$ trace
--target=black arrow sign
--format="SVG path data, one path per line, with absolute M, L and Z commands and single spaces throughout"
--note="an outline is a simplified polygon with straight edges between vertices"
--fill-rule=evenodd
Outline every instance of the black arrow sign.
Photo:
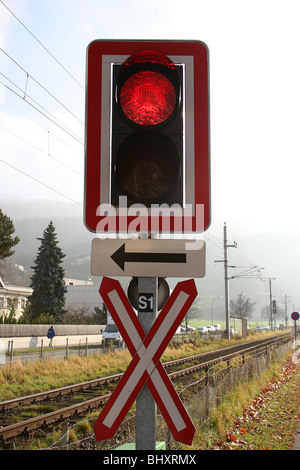
M 116 264 L 124 271 L 124 264 L 127 262 L 152 263 L 186 263 L 186 253 L 148 253 L 140 252 L 142 253 L 132 252 L 125 252 L 125 242 L 111 257 Z

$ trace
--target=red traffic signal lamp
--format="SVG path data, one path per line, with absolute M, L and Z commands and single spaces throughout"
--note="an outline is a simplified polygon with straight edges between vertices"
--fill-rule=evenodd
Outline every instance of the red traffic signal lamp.
M 202 42 L 180 41 L 95 41 L 88 46 L 87 57 L 86 144 L 85 219 L 87 227 L 92 231 L 127 231 L 138 217 L 140 224 L 145 228 L 145 221 L 149 232 L 154 230 L 164 232 L 164 223 L 167 219 L 167 231 L 174 231 L 179 227 L 184 231 L 203 231 L 208 227 L 210 220 L 209 129 L 208 68 L 208 49 Z M 134 213 L 137 204 L 145 210 Z M 158 215 L 153 216 L 152 210 L 159 208 Z M 172 212 L 172 206 L 180 210 Z M 199 227 L 199 215 L 203 216 Z
M 118 207 L 120 196 L 126 196 L 128 206 L 139 203 L 149 207 L 153 204 L 166 203 L 170 205 L 183 202 L 182 176 L 183 148 L 183 118 L 181 96 L 182 80 L 175 65 L 166 55 L 154 50 L 143 50 L 132 55 L 121 65 L 113 66 L 113 89 L 115 93 L 112 104 L 112 169 L 111 198 L 113 206 Z
M 165 123 L 174 113 L 180 101 L 180 84 L 178 75 L 174 63 L 166 56 L 157 51 L 149 50 L 137 52 L 131 56 L 122 64 L 120 73 L 118 78 L 117 97 L 121 109 L 129 120 L 134 124 L 147 127 L 159 125 Z

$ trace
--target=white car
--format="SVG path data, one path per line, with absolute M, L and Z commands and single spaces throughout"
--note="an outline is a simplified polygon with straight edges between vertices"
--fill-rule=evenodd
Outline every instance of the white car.
M 188 325 L 187 324 L 187 329 L 185 325 L 181 325 L 180 328 L 181 328 L 181 332 L 190 332 L 195 330 L 195 328 Z
M 214 332 L 215 330 L 214 326 L 210 325 L 207 325 L 206 327 L 209 333 L 210 332 Z
M 124 342 L 120 333 L 118 330 L 117 326 L 114 324 L 110 323 L 109 325 L 108 323 L 102 335 L 102 344 L 103 348 L 104 348 L 110 344 L 115 344 L 119 346 L 120 347 L 124 347 Z
M 201 334 L 206 333 L 208 332 L 207 328 L 205 326 L 201 326 L 196 329 L 196 331 L 197 331 Z
M 214 324 L 213 327 L 214 327 L 216 331 L 221 331 L 221 327 L 220 324 Z

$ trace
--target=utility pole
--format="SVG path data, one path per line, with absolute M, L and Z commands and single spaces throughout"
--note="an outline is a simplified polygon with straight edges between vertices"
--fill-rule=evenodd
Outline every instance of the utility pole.
M 228 265 L 228 261 L 227 248 L 230 247 L 237 247 L 237 242 L 232 242 L 235 244 L 228 244 L 227 239 L 227 229 L 226 222 L 224 222 L 223 235 L 224 260 L 216 261 L 214 262 L 223 262 L 224 264 L 224 271 L 225 293 L 225 313 L 226 329 L 226 333 L 227 339 L 230 339 L 230 313 L 229 292 L 229 288 Z
M 228 249 L 227 242 L 227 230 L 226 223 L 224 223 L 223 233 L 223 237 L 224 259 L 224 270 L 225 292 L 225 316 L 226 326 L 227 338 L 230 339 L 230 311 L 229 296 L 229 292 L 228 271 L 228 262 L 227 247 Z
M 270 306 L 270 317 L 271 331 L 273 331 L 273 314 L 272 297 L 272 286 L 271 282 L 272 280 L 273 279 L 269 278 L 269 290 Z
M 271 331 L 273 331 L 273 313 L 272 296 L 272 280 L 276 280 L 276 278 L 263 278 L 260 280 L 265 281 L 269 280 L 269 300 L 270 306 L 269 304 L 270 314 L 270 321 Z

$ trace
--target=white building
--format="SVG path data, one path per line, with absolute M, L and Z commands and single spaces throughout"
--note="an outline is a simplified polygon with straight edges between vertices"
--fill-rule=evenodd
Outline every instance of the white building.
M 94 313 L 94 307 L 96 306 L 102 309 L 103 305 L 103 300 L 99 293 L 100 283 L 101 285 L 101 279 L 96 279 L 97 284 L 93 282 L 89 279 L 85 281 L 83 280 L 69 279 L 65 279 L 65 284 L 67 288 L 67 292 L 65 296 L 66 301 L 65 306 L 66 309 L 75 309 L 82 308 L 86 309 L 86 313 L 90 314 Z M 128 282 L 128 278 L 123 277 L 120 282 L 126 293 L 126 289 Z
M 29 287 L 17 286 L 13 285 L 5 284 L 0 276 L 0 316 L 4 315 L 7 316 L 9 315 L 13 306 L 15 306 L 15 318 L 18 319 L 22 314 L 26 305 L 28 298 L 32 293 L 32 289 Z

